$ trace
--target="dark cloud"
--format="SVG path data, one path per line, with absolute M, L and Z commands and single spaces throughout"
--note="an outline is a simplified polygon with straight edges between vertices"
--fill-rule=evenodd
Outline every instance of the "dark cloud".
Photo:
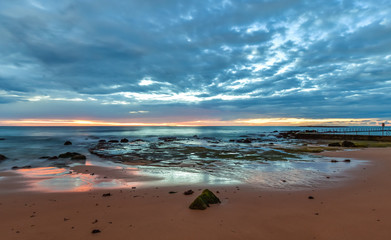
M 4 1 L 0 3 L 0 105 L 1 112 L 12 109 L 6 117 L 34 117 L 34 108 L 36 117 L 57 117 L 76 116 L 75 112 L 82 111 L 89 117 L 104 118 L 105 115 L 117 118 L 128 118 L 132 109 L 149 111 L 148 116 L 152 118 L 186 115 L 189 119 L 200 117 L 231 119 L 262 116 L 277 117 L 391 117 L 387 104 L 391 99 L 387 93 L 391 86 L 391 19 L 391 4 L 387 1 L 307 1 L 291 0 L 269 1 L 195 1 L 166 0 L 162 1 L 51 1 L 26 0 L 22 1 Z

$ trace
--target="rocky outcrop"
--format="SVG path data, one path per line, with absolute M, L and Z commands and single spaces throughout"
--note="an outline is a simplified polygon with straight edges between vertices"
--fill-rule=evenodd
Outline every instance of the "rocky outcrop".
M 7 157 L 1 154 L 0 155 L 0 161 L 6 160 L 7 158 Z
M 331 147 L 341 147 L 341 144 L 338 142 L 332 142 L 334 143 L 329 143 L 328 146 Z
M 130 141 L 128 139 L 124 138 L 119 141 L 122 143 L 128 143 Z
M 71 158 L 71 160 L 85 160 L 86 158 L 86 156 L 76 152 L 69 152 L 61 154 L 57 157 L 60 158 Z
M 66 145 L 72 145 L 72 142 L 71 141 L 67 141 L 63 144 Z
M 347 141 L 343 141 L 341 145 L 343 147 L 356 147 L 356 146 L 353 142 Z

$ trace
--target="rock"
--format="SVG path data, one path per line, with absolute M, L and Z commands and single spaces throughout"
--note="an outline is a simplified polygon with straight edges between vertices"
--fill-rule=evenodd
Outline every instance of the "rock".
M 28 169 L 32 167 L 29 165 L 25 165 L 27 166 L 17 167 L 19 166 L 14 166 L 13 165 L 12 170 L 23 169 Z
M 7 157 L 1 154 L 0 155 L 0 161 L 6 160 L 7 158 Z
M 193 138 L 198 138 L 198 135 L 193 135 Z
M 208 207 L 210 206 L 204 202 L 202 198 L 198 197 L 191 203 L 192 204 L 188 207 L 191 209 L 198 210 L 204 210 Z
M 221 203 L 221 202 L 218 197 L 214 195 L 215 194 L 208 189 L 205 189 L 193 202 L 189 207 L 190 209 L 194 209 L 203 210 L 207 208 L 205 207 L 209 207 L 209 204 L 214 204 Z
M 245 138 L 247 139 L 241 139 L 235 141 L 238 143 L 252 143 L 252 140 L 249 138 Z
M 329 162 L 335 163 L 338 162 L 337 160 L 333 159 Z
M 177 140 L 177 138 L 175 137 L 160 137 L 157 139 L 162 140 L 165 142 L 171 142 Z
M 106 193 L 102 194 L 102 197 L 107 197 L 111 196 L 111 193 Z
M 350 159 L 346 159 L 345 158 L 344 162 L 348 163 L 352 161 Z
M 72 145 L 72 142 L 68 141 L 67 141 L 63 144 L 66 145 Z
M 71 157 L 71 160 L 86 160 L 86 156 L 81 154 L 77 154 L 79 155 L 75 155 Z
M 54 160 L 59 158 L 56 156 L 51 156 L 53 157 L 49 157 L 48 160 Z
M 102 232 L 98 229 L 93 229 L 91 233 L 94 234 Z
M 124 138 L 120 140 L 121 143 L 125 143 L 129 142 L 129 140 L 125 138 Z
M 0 141 L 7 140 L 4 138 L 0 138 Z
M 67 153 L 63 153 L 58 156 L 58 158 L 71 158 L 78 155 L 82 155 L 80 153 L 74 152 L 65 152 Z
M 43 156 L 38 159 L 49 159 L 51 157 L 49 156 Z
M 178 192 L 175 191 L 170 191 L 169 194 L 174 194 Z
M 120 141 L 116 140 L 110 140 L 107 142 L 112 143 L 118 143 Z
M 339 142 L 335 142 L 333 143 L 329 143 L 328 146 L 331 147 L 341 147 L 341 144 Z
M 184 195 L 190 195 L 194 193 L 194 191 L 192 190 L 188 190 L 184 192 Z
M 308 196 L 308 199 L 314 199 L 314 197 L 312 196 Z
M 356 147 L 356 146 L 353 142 L 347 141 L 343 141 L 341 145 L 343 147 Z

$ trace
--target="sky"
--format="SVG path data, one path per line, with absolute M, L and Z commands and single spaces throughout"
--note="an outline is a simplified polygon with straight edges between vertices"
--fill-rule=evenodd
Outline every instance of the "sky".
M 131 1 L 95 0 L 13 0 L 0 2 L 0 125 L 314 125 L 374 125 L 391 120 L 391 2 L 387 0 L 359 1 L 325 0 L 222 0 L 135 0 Z

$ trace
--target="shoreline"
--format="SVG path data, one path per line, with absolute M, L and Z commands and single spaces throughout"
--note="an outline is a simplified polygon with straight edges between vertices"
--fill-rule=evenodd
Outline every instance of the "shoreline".
M 218 205 L 213 205 L 205 211 L 187 209 L 189 204 L 205 187 L 199 185 L 179 186 L 144 187 L 133 189 L 111 189 L 82 192 L 51 193 L 21 192 L 1 194 L 0 207 L 0 230 L 6 239 L 130 239 L 198 239 L 202 238 L 213 239 L 387 239 L 391 231 L 391 208 L 389 204 L 391 183 L 391 160 L 391 148 L 371 148 L 356 151 L 330 152 L 319 153 L 324 156 L 370 160 L 370 164 L 346 171 L 350 177 L 329 187 L 318 187 L 313 189 L 292 191 L 266 190 L 248 184 L 215 186 L 208 186 L 223 202 Z M 195 191 L 194 195 L 184 196 L 183 192 L 190 189 Z M 101 233 L 91 234 L 92 229 L 99 229 Z M 109 193 L 113 196 L 102 198 L 102 193 Z M 178 192 L 170 194 L 170 191 Z

